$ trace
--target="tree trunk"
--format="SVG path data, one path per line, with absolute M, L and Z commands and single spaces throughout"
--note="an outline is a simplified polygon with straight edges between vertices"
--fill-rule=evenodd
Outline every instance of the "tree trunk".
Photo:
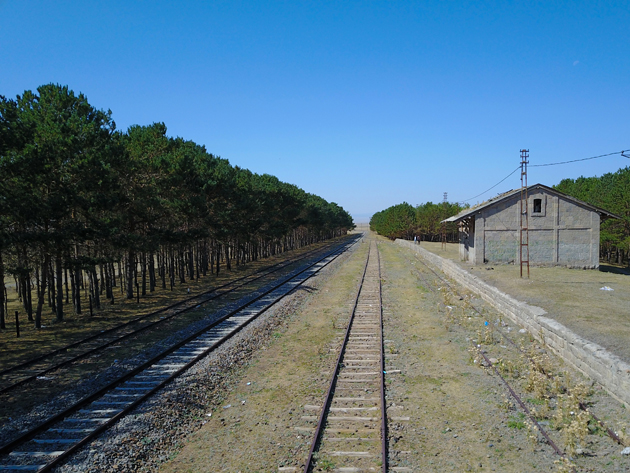
M 211 247 L 209 252 L 210 254 L 210 270 L 211 274 L 214 274 L 214 263 L 215 253 L 213 250 L 213 244 L 211 244 Z
M 112 279 L 110 270 L 111 268 L 109 264 L 105 264 L 105 267 L 103 268 L 104 272 L 105 290 L 106 299 L 110 300 L 112 297 Z
M 169 270 L 170 280 L 171 290 L 175 283 L 176 267 L 175 251 L 171 248 L 169 252 Z
M 189 278 L 191 281 L 194 280 L 194 258 L 193 247 L 189 245 L 188 258 L 188 265 L 187 263 L 188 268 Z
M 82 315 L 81 298 L 81 281 L 82 277 L 80 268 L 76 268 L 74 272 L 74 277 L 73 290 L 75 299 L 74 301 L 75 307 L 75 311 L 77 315 Z
M 32 304 L 29 311 L 29 295 L 30 283 L 27 277 L 26 273 L 22 273 L 19 278 L 21 296 L 25 311 L 27 312 L 27 318 L 30 323 L 34 321 L 33 317 Z M 37 294 L 39 294 L 40 286 L 40 281 L 38 273 L 38 269 L 36 269 L 37 290 Z
M 161 253 L 161 257 L 159 259 L 159 265 L 161 273 L 162 285 L 162 289 L 166 290 L 166 264 L 165 266 L 166 259 L 166 255 L 164 251 L 164 249 Z
M 117 287 L 117 282 L 116 277 L 115 266 L 113 262 L 111 263 L 110 264 L 110 272 L 112 280 L 111 285 L 112 288 Z M 118 262 L 119 268 L 120 266 L 120 262 Z
M 100 310 L 101 308 L 100 293 L 99 282 L 95 265 L 92 265 L 91 270 L 91 285 L 93 290 L 92 294 L 92 298 L 94 303 L 95 308 Z
M 5 318 L 5 293 L 4 272 L 4 266 L 2 257 L 2 253 L 0 251 L 0 329 L 6 329 Z
M 147 288 L 147 262 L 146 253 L 143 251 L 141 255 L 141 293 L 143 297 L 146 296 Z
M 202 274 L 204 278 L 207 274 L 208 257 L 207 252 L 207 242 L 204 238 L 203 244 L 202 259 L 201 265 L 202 263 Z
M 125 288 L 124 277 L 124 273 L 122 267 L 122 263 L 120 259 L 117 263 L 118 269 L 118 273 L 120 282 L 120 286 L 121 294 L 124 294 Z
M 42 312 L 43 306 L 45 302 L 48 276 L 48 268 L 50 264 L 50 256 L 47 251 L 45 253 L 44 262 L 41 268 L 41 277 L 40 288 L 38 296 L 38 301 L 37 308 L 35 316 L 35 327 L 40 330 L 41 327 L 41 322 Z
M 135 256 L 132 250 L 130 250 L 127 256 L 126 267 L 126 279 L 127 285 L 126 283 L 127 288 L 126 299 L 134 299 L 134 289 L 133 284 L 134 280 L 134 276 Z
M 55 278 L 55 272 L 53 264 L 52 257 L 48 269 L 48 279 L 50 280 L 48 286 L 48 304 L 51 308 L 53 313 L 57 313 L 56 304 Z
M 178 253 L 178 268 L 180 280 L 181 285 L 186 283 L 186 267 L 184 255 L 184 251 L 183 251 L 180 246 L 180 249 Z
M 65 290 L 65 303 L 68 304 L 69 302 L 69 297 L 68 270 L 67 268 L 64 268 L 64 272 Z
M 63 321 L 64 317 L 63 308 L 63 273 L 61 252 L 59 251 L 56 256 L 56 260 L 55 264 L 56 268 L 56 277 L 57 289 L 56 294 L 57 298 L 56 309 L 56 318 L 58 322 Z
M 195 248 L 196 254 L 195 262 L 196 280 L 199 280 L 200 276 L 200 246 L 198 240 L 195 244 Z
M 151 293 L 155 291 L 156 284 L 155 265 L 155 261 L 154 254 L 150 252 L 149 257 L 148 269 L 149 273 L 149 290 Z
M 27 272 L 25 278 L 26 301 L 25 308 L 29 321 L 33 321 L 33 316 L 32 293 L 32 283 L 31 276 L 30 272 Z M 7 317 L 8 315 L 8 308 L 7 310 Z M 5 303 L 6 305 L 6 300 Z
M 77 314 L 76 309 L 76 297 L 77 299 L 76 292 L 76 288 L 74 272 L 72 268 L 70 268 L 69 274 L 71 290 L 72 302 L 75 314 Z
M 228 244 L 224 246 L 225 259 L 226 263 L 226 270 L 231 270 L 230 249 L 231 248 L 229 244 Z
M 104 273 L 104 269 L 103 264 L 99 264 L 99 269 L 101 285 L 100 286 L 99 295 L 101 295 L 103 294 L 103 290 L 107 284 L 106 281 Z

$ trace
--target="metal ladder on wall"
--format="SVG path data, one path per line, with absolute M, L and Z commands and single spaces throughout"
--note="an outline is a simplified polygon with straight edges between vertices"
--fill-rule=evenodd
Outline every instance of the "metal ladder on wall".
M 521 149 L 521 181 L 520 204 L 520 240 L 519 253 L 520 265 L 520 276 L 523 277 L 523 266 L 526 265 L 527 269 L 527 278 L 530 278 L 529 252 L 528 213 L 528 193 L 527 174 L 528 154 L 529 150 Z

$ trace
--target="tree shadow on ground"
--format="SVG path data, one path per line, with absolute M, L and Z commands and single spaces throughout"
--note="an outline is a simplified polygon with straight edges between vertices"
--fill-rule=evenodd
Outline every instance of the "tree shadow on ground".
M 600 264 L 599 269 L 600 272 L 612 273 L 626 275 L 630 275 L 630 268 L 625 268 L 617 266 L 615 266 L 607 264 Z

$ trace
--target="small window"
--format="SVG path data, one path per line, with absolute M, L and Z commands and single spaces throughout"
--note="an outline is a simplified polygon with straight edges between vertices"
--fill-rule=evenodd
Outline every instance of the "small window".
M 542 211 L 542 199 L 534 199 L 533 202 L 533 213 L 541 213 Z

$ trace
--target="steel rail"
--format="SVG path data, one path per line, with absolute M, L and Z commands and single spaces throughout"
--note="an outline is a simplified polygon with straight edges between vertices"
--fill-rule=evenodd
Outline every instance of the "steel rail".
M 280 283 L 275 283 L 272 287 L 196 332 L 192 335 L 110 383 L 106 386 L 80 400 L 72 406 L 57 414 L 0 448 L 0 454 L 5 454 L 34 438 L 37 434 L 47 430 L 83 407 L 101 397 L 107 392 L 127 381 L 172 353 L 256 302 L 301 275 L 327 258 L 331 259 L 312 273 L 315 274 L 354 244 L 356 239 L 339 246 L 305 268 L 295 272 Z M 118 421 L 123 415 L 117 414 L 106 423 L 99 427 L 62 454 L 37 471 L 47 471 L 67 457 L 77 449 Z M 238 329 L 227 335 L 209 350 L 197 356 L 187 365 L 191 366 L 212 351 L 218 346 L 253 320 L 282 298 L 291 293 L 312 275 L 310 275 L 271 303 Z M 181 368 L 149 393 L 152 394 L 185 371 L 185 368 Z M 130 404 L 131 408 L 124 410 L 127 412 L 137 406 L 147 395 Z
M 590 410 L 586 404 L 582 402 L 578 402 L 579 408 L 589 414 L 600 426 L 606 430 L 608 436 L 621 446 L 625 446 L 625 445 L 619 436 L 609 427 L 594 413 Z M 496 331 L 505 339 L 524 356 L 531 362 L 532 358 L 503 331 L 499 327 L 495 327 L 492 323 L 488 325 L 495 331 Z M 443 278 L 432 269 L 428 264 L 421 260 L 417 260 L 429 269 L 436 277 L 444 282 L 454 294 L 461 298 L 462 297 L 454 287 L 444 278 Z M 470 306 L 479 316 L 484 316 L 472 303 Z M 555 376 L 543 370 L 541 371 L 551 380 L 555 379 Z M 567 387 L 566 392 L 570 394 L 570 391 Z
M 421 260 L 417 260 L 425 266 L 439 279 L 444 282 L 453 293 L 462 299 L 463 297 L 452 285 L 449 281 L 442 277 L 433 270 L 428 264 Z M 492 329 L 500 333 L 503 337 L 507 339 L 509 343 L 515 347 L 519 351 L 524 354 L 524 353 L 518 345 L 500 329 L 493 327 Z M 470 306 L 480 317 L 484 315 L 471 303 Z
M 191 303 L 191 305 L 158 320 L 151 322 L 128 333 L 107 341 L 96 347 L 88 349 L 84 352 L 35 373 L 7 386 L 0 388 L 0 395 L 12 390 L 49 373 L 88 357 L 106 348 L 170 320 L 201 305 L 231 293 L 238 289 L 284 268 L 298 261 L 306 259 L 319 250 L 315 250 L 305 254 L 254 272 L 250 274 L 213 288 L 209 290 L 166 307 L 134 319 L 96 334 L 27 362 L 4 371 L 3 373 L 32 365 L 85 343 L 97 340 L 101 338 L 105 340 L 107 335 L 125 328 L 132 324 L 138 323 L 187 303 Z M 219 293 L 220 290 L 233 285 L 234 287 Z M 253 278 L 253 275 L 262 274 Z M 249 281 L 241 282 L 249 278 Z
M 381 265 L 379 249 L 376 243 L 378 264 L 379 296 L 379 304 L 380 308 L 379 312 L 380 326 L 380 378 L 381 390 L 382 434 L 382 473 L 387 473 L 388 463 L 388 434 L 386 412 L 385 389 L 385 381 L 384 377 L 385 373 L 385 364 L 383 332 L 384 332 L 383 319 L 382 290 Z
M 626 446 L 619 436 L 610 428 L 597 416 L 582 402 L 580 401 L 578 404 L 581 409 L 586 412 L 593 417 L 593 418 L 600 426 L 606 430 L 608 435 L 620 445 L 624 447 Z
M 555 453 L 564 459 L 569 460 L 563 451 L 557 446 L 538 422 L 527 406 L 500 373 L 494 364 L 490 360 L 483 351 L 479 350 L 479 352 L 485 360 L 489 367 L 491 367 L 507 388 L 512 396 L 527 415 L 532 423 L 534 424 L 550 446 L 554 449 Z M 574 467 L 571 471 L 575 471 Z
M 329 410 L 341 365 L 341 360 L 343 359 L 345 348 L 348 342 L 358 303 L 360 294 L 362 289 L 370 257 L 370 253 L 368 249 L 368 253 L 364 267 L 360 283 L 356 293 L 352 311 L 337 360 L 332 378 L 327 391 L 323 407 L 321 411 L 311 444 L 307 460 L 304 469 L 304 473 L 310 473 L 314 454 L 317 448 L 323 429 L 325 419 Z

